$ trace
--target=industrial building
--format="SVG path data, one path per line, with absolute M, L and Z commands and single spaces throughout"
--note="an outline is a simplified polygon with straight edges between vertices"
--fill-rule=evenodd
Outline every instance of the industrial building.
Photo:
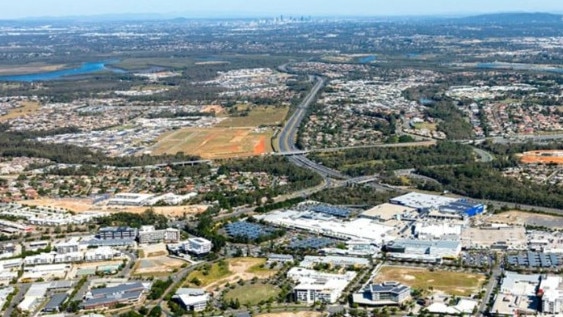
M 52 295 L 42 311 L 48 313 L 55 313 L 60 312 L 62 304 L 65 302 L 68 297 L 68 294 L 64 293 L 57 293 Z
M 351 214 L 350 210 L 342 208 L 326 205 L 319 204 L 308 208 L 310 211 L 324 214 L 341 218 L 348 218 Z
M 414 236 L 419 239 L 424 240 L 440 239 L 449 238 L 458 240 L 461 234 L 462 230 L 463 224 L 458 222 L 447 221 L 437 222 L 419 221 L 414 224 Z
M 335 244 L 336 241 L 328 238 L 310 237 L 312 238 L 298 239 L 292 239 L 289 244 L 289 248 L 294 249 L 320 249 L 326 247 L 330 245 Z
M 431 213 L 434 218 L 441 218 L 440 213 L 444 219 L 453 216 L 453 218 L 464 217 L 472 217 L 486 211 L 486 205 L 478 203 L 465 199 L 452 198 L 444 196 L 426 194 L 420 193 L 412 192 L 407 194 L 393 198 L 389 201 L 393 204 L 415 208 L 420 212 Z
M 560 276 L 550 275 L 542 278 L 539 288 L 538 295 L 541 301 L 541 310 L 544 315 L 554 315 L 559 314 L 563 312 L 563 280 Z
M 206 292 L 202 289 L 184 288 L 179 288 L 175 294 L 172 298 L 182 306 L 186 311 L 191 312 L 197 312 L 202 311 L 206 309 L 210 298 L 210 294 Z
M 551 253 L 535 252 L 529 251 L 516 255 L 507 255 L 507 263 L 512 266 L 518 266 L 532 268 L 554 268 L 558 267 L 561 263 L 559 255 Z
M 441 206 L 453 203 L 458 199 L 444 196 L 426 194 L 413 192 L 407 194 L 390 199 L 390 202 L 393 204 L 405 206 L 410 207 L 416 209 L 420 211 L 433 209 L 437 209 Z
M 287 228 L 291 228 L 305 230 L 312 233 L 334 238 L 345 240 L 365 240 L 375 244 L 379 244 L 396 238 L 390 234 L 395 228 L 366 218 L 358 218 L 347 221 L 334 217 L 305 211 L 288 210 L 286 211 L 277 211 L 262 215 L 256 216 L 256 218 L 263 220 L 273 225 Z
M 398 239 L 385 245 L 385 249 L 390 257 L 394 257 L 398 259 L 406 259 L 426 261 L 438 261 L 444 258 L 457 258 L 461 251 L 461 244 L 459 241 L 449 240 L 426 240 L 404 239 Z
M 495 312 L 495 315 L 500 316 L 529 315 L 535 315 L 539 310 L 537 294 L 541 280 L 541 276 L 538 274 L 527 275 L 506 271 L 503 278 L 498 295 L 497 295 L 493 306 L 491 310 Z
M 396 204 L 385 203 L 376 206 L 361 213 L 360 217 L 386 222 L 390 220 L 404 220 L 408 219 L 413 220 L 418 217 L 418 213 L 416 209 L 409 207 Z
M 83 309 L 95 309 L 108 307 L 112 307 L 118 304 L 136 303 L 141 299 L 143 294 L 151 288 L 146 286 L 140 282 L 135 282 L 133 283 L 123 284 L 111 287 L 99 288 L 92 289 L 85 295 L 85 299 L 81 305 Z
M 361 293 L 353 294 L 353 302 L 362 305 L 372 306 L 389 305 L 399 305 L 409 299 L 410 299 L 411 288 L 397 282 L 385 282 L 380 284 L 371 284 L 366 286 Z

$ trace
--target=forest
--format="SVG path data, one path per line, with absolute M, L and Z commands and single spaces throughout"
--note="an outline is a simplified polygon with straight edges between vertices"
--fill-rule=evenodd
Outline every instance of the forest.
M 316 153 L 310 154 L 310 158 L 315 161 L 320 162 L 325 166 L 339 170 L 353 177 L 358 176 L 369 175 L 385 171 L 392 170 L 414 168 L 425 166 L 447 165 L 468 163 L 474 160 L 474 157 L 471 146 L 445 141 L 437 143 L 437 145 L 428 147 L 406 147 L 368 148 L 354 149 L 331 153 Z
M 435 179 L 443 184 L 444 188 L 454 193 L 479 199 L 497 200 L 506 202 L 563 209 L 563 187 L 537 184 L 530 182 L 523 183 L 516 180 L 504 177 L 499 170 L 493 167 L 493 165 L 484 163 L 469 163 L 456 166 L 428 167 L 421 167 L 417 169 L 417 173 Z

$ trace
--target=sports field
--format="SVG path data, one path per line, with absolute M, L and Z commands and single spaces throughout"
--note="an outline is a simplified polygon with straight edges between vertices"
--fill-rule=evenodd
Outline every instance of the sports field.
M 241 157 L 256 156 L 271 152 L 272 150 L 270 141 L 274 130 L 267 128 L 185 128 L 166 134 L 153 146 L 152 151 L 153 155 L 168 154 L 175 154 L 179 152 L 199 156 L 205 159 L 215 159 Z
M 482 284 L 485 280 L 485 276 L 481 274 L 443 271 L 432 271 L 422 268 L 395 266 L 383 266 L 377 275 L 374 282 L 379 283 L 387 281 L 394 281 L 402 283 L 413 288 L 427 290 L 432 287 L 433 291 L 439 291 L 450 295 L 463 296 L 468 296 L 478 292 Z
M 534 164 L 541 163 L 546 164 L 550 163 L 555 164 L 563 164 L 563 150 L 543 150 L 541 151 L 532 151 L 523 153 L 518 155 L 522 163 L 530 164 Z

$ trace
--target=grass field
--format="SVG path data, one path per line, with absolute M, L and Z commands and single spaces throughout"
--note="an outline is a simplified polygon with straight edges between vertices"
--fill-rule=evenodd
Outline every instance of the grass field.
M 23 102 L 21 103 L 21 107 L 9 110 L 7 114 L 3 116 L 0 116 L 0 121 L 3 121 L 17 118 L 32 114 L 36 112 L 40 109 L 40 104 L 37 102 L 31 101 L 27 101 L 29 102 Z
M 273 134 L 273 130 L 266 128 L 262 129 L 248 128 L 184 128 L 165 135 L 152 147 L 152 153 L 156 155 L 165 154 L 175 154 L 178 152 L 183 152 L 187 154 L 197 155 L 206 159 L 213 159 L 254 156 L 271 152 L 272 150 L 270 141 Z
M 468 296 L 478 292 L 482 284 L 485 280 L 485 276 L 481 274 L 466 273 L 443 271 L 430 271 L 426 269 L 409 267 L 383 266 L 377 275 L 374 282 L 379 283 L 387 281 L 396 281 L 417 289 L 428 289 L 432 287 L 434 291 L 440 291 L 450 295 L 463 296 Z
M 55 71 L 63 69 L 68 66 L 65 64 L 55 64 L 51 65 L 43 63 L 30 63 L 23 65 L 4 65 L 0 66 L 0 75 L 21 75 L 37 73 L 42 72 L 48 72 Z
M 259 258 L 244 257 L 240 258 L 233 258 L 228 260 L 230 269 L 231 271 L 242 274 L 247 274 L 259 277 L 268 277 L 278 271 L 276 270 L 271 270 L 264 266 L 267 260 L 266 258 Z
M 270 298 L 275 297 L 280 293 L 280 289 L 273 285 L 257 283 L 237 287 L 227 292 L 224 298 L 228 301 L 232 299 L 238 299 L 241 304 L 245 304 L 256 305 L 262 301 L 268 300 Z
M 217 127 L 250 127 L 269 126 L 273 126 L 281 124 L 285 119 L 289 110 L 289 107 L 260 106 L 259 106 L 254 106 L 249 110 L 248 116 L 240 117 L 230 117 L 217 125 Z
M 437 124 L 436 124 L 425 122 L 421 123 L 418 123 L 414 124 L 414 128 L 419 130 L 426 129 L 430 131 L 436 131 L 437 129 Z
M 120 61 L 119 63 L 112 65 L 118 68 L 126 70 L 142 70 L 154 67 L 176 68 L 176 69 L 185 67 L 189 65 L 193 65 L 194 60 L 190 58 L 127 58 Z
M 229 277 L 234 273 L 229 270 L 228 262 L 224 262 L 224 265 L 218 262 L 212 264 L 205 275 L 204 269 L 197 270 L 190 273 L 187 279 L 187 283 L 191 286 L 206 286 L 220 280 Z M 199 285 L 194 285 L 191 281 L 197 279 L 202 283 Z

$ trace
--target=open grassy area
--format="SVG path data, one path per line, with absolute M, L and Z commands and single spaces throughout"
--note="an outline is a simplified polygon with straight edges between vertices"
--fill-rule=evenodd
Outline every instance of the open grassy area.
M 267 260 L 266 258 L 259 258 L 243 257 L 241 258 L 233 258 L 228 260 L 230 269 L 231 271 L 239 273 L 248 273 L 255 276 L 260 277 L 268 277 L 278 271 L 270 269 L 265 265 Z
M 430 131 L 436 131 L 437 129 L 437 124 L 433 123 L 425 122 L 421 123 L 416 123 L 414 124 L 414 128 L 419 130 L 426 129 Z
M 379 283 L 387 281 L 396 281 L 414 288 L 428 290 L 431 286 L 434 291 L 440 291 L 450 295 L 463 296 L 468 296 L 478 292 L 482 284 L 485 280 L 485 276 L 481 274 L 442 271 L 430 271 L 426 269 L 419 268 L 392 266 L 383 266 L 377 275 L 374 282 Z
M 187 279 L 187 283 L 192 287 L 204 286 L 208 285 L 225 278 L 229 277 L 232 273 L 229 269 L 228 262 L 217 262 L 194 271 L 190 273 Z M 198 285 L 193 281 L 196 279 L 200 281 L 200 285 Z
M 60 70 L 69 66 L 65 64 L 53 64 L 53 65 L 42 63 L 30 63 L 23 65 L 0 65 L 0 75 L 21 75 L 37 73 L 42 72 L 48 72 Z
M 203 158 L 212 159 L 256 156 L 271 152 L 272 150 L 270 141 L 273 134 L 273 130 L 269 128 L 260 129 L 254 128 L 187 128 L 178 130 L 163 136 L 152 149 L 152 153 L 156 155 L 165 154 L 175 154 L 182 151 L 186 154 L 197 155 Z
M 112 65 L 113 66 L 121 69 L 128 70 L 143 70 L 148 69 L 152 67 L 159 67 L 179 69 L 185 67 L 189 65 L 193 65 L 194 60 L 190 58 L 166 58 L 128 58 L 121 60 L 117 63 Z
M 27 101 L 29 102 L 22 102 L 20 107 L 9 110 L 7 114 L 3 116 L 0 116 L 0 121 L 3 121 L 17 118 L 32 114 L 36 112 L 40 109 L 40 104 L 37 102 L 31 101 Z
M 270 298 L 276 297 L 280 292 L 279 288 L 273 285 L 267 284 L 255 283 L 257 284 L 249 284 L 242 286 L 237 287 L 233 289 L 226 293 L 225 298 L 228 301 L 237 299 L 243 305 L 245 304 L 256 305 L 262 301 L 266 301 Z
M 261 106 L 252 106 L 247 116 L 234 117 L 230 117 L 217 125 L 217 127 L 248 127 L 271 126 L 280 125 L 286 117 L 290 107 Z M 239 108 L 239 111 L 244 109 Z

